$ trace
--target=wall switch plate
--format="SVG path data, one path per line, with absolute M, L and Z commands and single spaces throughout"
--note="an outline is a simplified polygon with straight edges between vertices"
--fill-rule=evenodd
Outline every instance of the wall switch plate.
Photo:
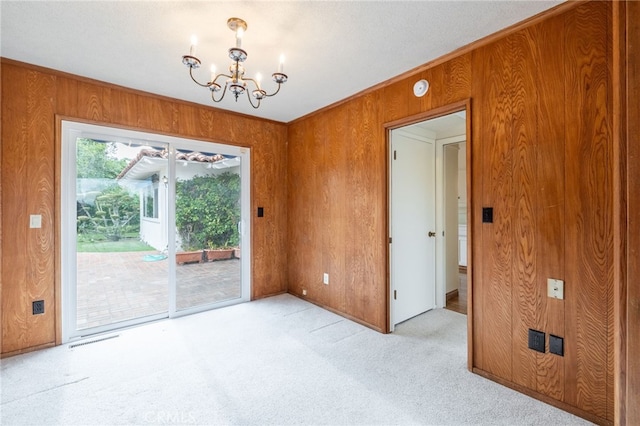
M 44 314 L 45 310 L 44 300 L 38 300 L 32 302 L 32 314 L 35 315 Z
M 30 228 L 34 229 L 39 228 L 41 228 L 42 220 L 42 216 L 40 215 L 30 215 Z
M 564 356 L 563 345 L 563 339 L 564 338 L 553 335 L 550 334 L 549 339 L 549 352 L 560 356 Z
M 528 335 L 528 348 L 545 354 L 545 333 L 535 330 L 529 328 Z
M 482 210 L 482 222 L 485 223 L 493 223 L 493 208 L 491 207 L 483 207 Z
M 328 285 L 329 283 L 329 275 L 328 273 L 324 273 L 323 276 L 323 284 Z
M 548 281 L 548 297 L 558 299 L 564 299 L 564 283 L 562 280 L 549 278 Z

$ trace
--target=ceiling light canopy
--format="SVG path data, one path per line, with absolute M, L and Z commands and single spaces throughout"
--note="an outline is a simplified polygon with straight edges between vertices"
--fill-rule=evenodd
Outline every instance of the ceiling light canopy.
M 215 66 L 211 65 L 211 79 L 206 83 L 200 83 L 193 77 L 193 70 L 200 67 L 201 62 L 196 56 L 197 39 L 192 36 L 190 54 L 182 56 L 182 61 L 189 69 L 190 76 L 195 83 L 210 90 L 212 101 L 217 102 L 222 101 L 228 89 L 234 94 L 236 102 L 239 96 L 246 93 L 252 107 L 257 109 L 262 99 L 273 96 L 279 92 L 281 85 L 288 81 L 288 76 L 283 73 L 284 56 L 281 56 L 278 71 L 272 74 L 273 81 L 278 84 L 274 93 L 268 94 L 261 86 L 261 77 L 258 73 L 255 79 L 245 77 L 245 69 L 242 64 L 247 58 L 248 54 L 242 47 L 242 38 L 247 28 L 247 24 L 242 18 L 228 18 L 227 25 L 235 33 L 236 45 L 229 49 L 229 58 L 233 61 L 229 67 L 229 74 L 216 74 Z M 250 82 L 253 89 L 248 88 Z M 221 93 L 220 97 L 216 97 L 217 93 Z M 226 77 L 226 81 L 222 82 Z

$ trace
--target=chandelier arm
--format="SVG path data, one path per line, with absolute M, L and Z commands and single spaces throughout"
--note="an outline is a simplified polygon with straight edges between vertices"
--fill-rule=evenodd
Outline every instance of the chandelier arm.
M 211 91 L 211 97 L 213 101 L 217 103 L 221 101 L 224 97 L 227 91 L 227 85 L 225 84 L 223 91 L 222 89 L 222 94 L 220 98 L 216 100 L 214 93 L 216 92 Z
M 271 97 L 276 95 L 279 91 L 281 87 L 282 83 L 278 83 L 277 82 L 278 86 L 275 92 L 271 94 L 265 94 L 266 97 Z
M 207 88 L 211 86 L 212 85 L 208 83 L 206 84 L 201 83 L 196 80 L 193 75 L 193 68 L 191 67 L 189 67 L 189 73 L 192 80 L 199 86 Z
M 260 99 L 257 99 L 257 104 L 254 104 L 251 97 L 249 93 L 249 90 L 245 90 L 246 93 L 248 98 L 249 102 L 254 109 L 258 109 L 260 105 Z

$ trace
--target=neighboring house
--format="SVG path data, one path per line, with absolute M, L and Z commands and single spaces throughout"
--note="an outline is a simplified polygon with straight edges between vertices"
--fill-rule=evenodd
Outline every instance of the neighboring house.
M 160 251 L 166 250 L 168 246 L 168 185 L 169 181 L 168 164 L 168 151 L 151 148 L 141 150 L 129 163 L 116 178 L 120 184 L 138 192 L 140 196 L 140 240 Z M 224 172 L 240 173 L 240 159 L 236 157 L 228 157 L 218 154 L 204 153 L 188 151 L 179 151 L 176 155 L 176 180 L 188 180 L 196 176 L 214 175 Z M 180 250 L 180 237 L 176 234 L 177 250 Z

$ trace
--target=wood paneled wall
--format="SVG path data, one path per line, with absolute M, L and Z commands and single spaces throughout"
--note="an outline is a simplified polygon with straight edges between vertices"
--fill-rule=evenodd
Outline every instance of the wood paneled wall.
M 288 195 L 289 291 L 381 330 L 387 331 L 387 173 L 385 124 L 469 98 L 472 106 L 471 159 L 473 294 L 473 370 L 603 424 L 614 420 L 613 301 L 613 167 L 611 59 L 612 55 L 612 8 L 609 2 L 586 2 L 532 24 L 430 68 L 294 122 L 289 127 L 289 190 Z M 534 352 L 526 347 L 529 327 L 565 338 L 565 357 Z M 565 280 L 565 300 L 555 300 L 546 296 L 548 277 Z M 429 92 L 422 98 L 413 97 L 411 87 L 421 77 L 432 83 Z M 494 223 L 481 224 L 481 207 L 494 207 Z M 330 273 L 330 286 L 322 285 L 322 273 Z
M 263 205 L 266 217 L 253 219 L 253 295 L 254 299 L 286 290 L 382 331 L 388 331 L 387 158 L 385 124 L 471 98 L 471 138 L 467 146 L 471 160 L 472 314 L 473 340 L 470 344 L 474 371 L 603 424 L 614 420 L 614 282 L 614 155 L 612 130 L 613 98 L 611 59 L 614 51 L 612 5 L 608 2 L 582 2 L 474 48 L 285 126 L 5 61 L 1 68 L 2 101 L 1 200 L 1 305 L 2 353 L 53 344 L 56 338 L 55 285 L 57 272 L 55 119 L 56 115 L 139 129 L 252 147 L 252 209 Z M 640 64 L 635 49 L 639 44 L 640 5 L 629 1 L 626 12 L 628 99 L 628 196 L 626 325 L 624 366 L 618 366 L 625 378 L 626 424 L 640 423 L 640 364 L 638 360 L 640 324 L 640 218 L 638 108 Z M 527 331 L 530 327 L 565 338 L 565 357 L 527 350 Z M 547 277 L 565 280 L 565 300 L 554 300 L 546 297 Z M 31 299 L 44 298 L 49 309 L 44 316 L 29 316 Z M 410 88 L 421 77 L 432 85 L 426 96 L 415 99 Z M 27 230 L 28 214 L 43 214 L 42 230 Z M 481 224 L 481 207 L 494 207 L 494 224 Z M 329 287 L 321 284 L 324 272 L 331 274 Z
M 287 126 L 282 124 L 221 111 L 216 109 L 172 100 L 10 61 L 4 59 L 1 64 L 2 80 L 2 151 L 1 155 L 2 193 L 2 288 L 1 299 L 2 353 L 10 353 L 53 344 L 60 339 L 57 321 L 61 315 L 55 308 L 58 251 L 57 228 L 59 223 L 55 195 L 58 161 L 56 150 L 56 116 L 183 137 L 251 147 L 251 208 L 254 213 L 258 205 L 264 207 L 265 217 L 252 220 L 252 298 L 259 298 L 286 291 L 286 159 Z M 45 315 L 31 316 L 31 302 L 36 299 L 45 299 Z M 39 229 L 28 229 L 29 214 L 41 214 L 43 226 Z
M 54 220 L 55 202 L 54 198 L 55 170 L 54 118 L 55 110 L 55 77 L 29 70 L 20 70 L 2 65 L 2 233 L 2 353 L 55 343 L 55 318 L 54 288 L 55 276 L 54 265 L 55 241 Z M 31 315 L 31 302 L 40 299 L 45 301 L 45 315 Z M 29 229 L 29 214 L 42 214 L 42 229 Z M 22 88 L 24 92 L 18 93 L 16 88 Z M 12 92 L 14 96 L 5 96 Z
M 627 171 L 627 189 L 626 194 L 628 198 L 627 213 L 628 217 L 627 240 L 627 257 L 628 261 L 627 276 L 627 291 L 625 301 L 626 320 L 623 341 L 627 345 L 621 373 L 624 377 L 624 388 L 621 397 L 626 401 L 624 414 L 627 425 L 640 425 L 640 235 L 640 105 L 638 101 L 640 97 L 640 2 L 629 2 L 625 5 L 627 9 L 626 20 L 626 30 L 627 44 L 626 58 L 627 96 L 626 103 L 628 110 L 626 117 L 627 129 L 627 148 L 628 152 Z
M 289 291 L 300 295 L 307 289 L 309 299 L 368 324 L 381 331 L 385 329 L 386 317 L 386 273 L 384 244 L 386 224 L 384 211 L 386 202 L 386 184 L 384 174 L 376 172 L 384 169 L 386 162 L 386 149 L 378 141 L 384 138 L 378 115 L 379 94 L 373 93 L 318 116 L 317 120 L 292 125 L 289 130 L 289 177 L 292 181 L 288 194 L 288 215 L 295 218 L 291 223 L 297 231 L 289 237 Z M 322 285 L 324 271 L 330 275 L 330 286 Z M 358 167 L 365 162 L 372 167 Z M 366 280 L 367 286 L 362 286 L 362 280 Z

